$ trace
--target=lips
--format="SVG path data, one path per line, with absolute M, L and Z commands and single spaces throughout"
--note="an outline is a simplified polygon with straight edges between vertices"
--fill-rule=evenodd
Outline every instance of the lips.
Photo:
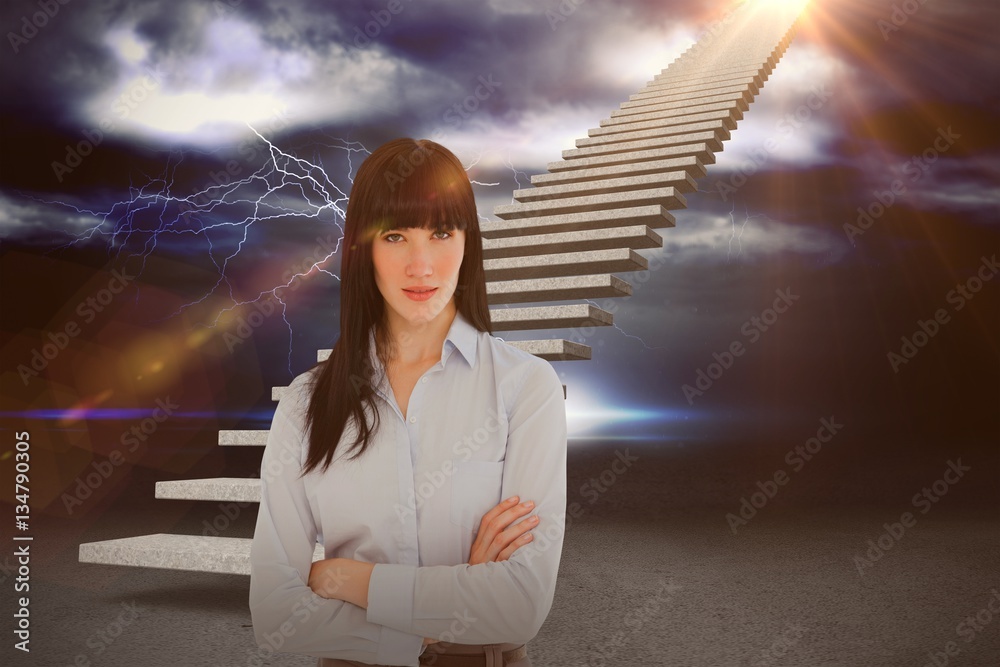
M 423 288 L 402 288 L 406 291 L 416 293 L 423 293 L 433 291 L 438 288 L 425 287 Z

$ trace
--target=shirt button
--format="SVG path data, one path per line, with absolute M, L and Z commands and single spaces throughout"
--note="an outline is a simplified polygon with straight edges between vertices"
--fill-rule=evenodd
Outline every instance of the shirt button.
M 421 380 L 422 383 L 426 383 L 427 382 L 429 378 L 427 377 L 423 377 Z
M 409 420 L 411 423 L 415 423 L 417 419 L 415 416 L 411 416 L 409 419 Z

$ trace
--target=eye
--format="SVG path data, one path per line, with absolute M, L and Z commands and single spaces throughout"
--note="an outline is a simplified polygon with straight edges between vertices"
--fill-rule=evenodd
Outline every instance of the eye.
M 453 233 L 442 229 L 443 230 L 438 230 L 434 233 L 437 234 L 443 234 L 447 235 L 443 238 L 451 238 L 453 235 Z
M 390 243 L 395 243 L 395 241 L 390 241 L 389 238 L 394 236 L 398 236 L 401 237 L 401 235 L 397 233 L 393 233 L 383 236 L 383 240 L 384 240 Z

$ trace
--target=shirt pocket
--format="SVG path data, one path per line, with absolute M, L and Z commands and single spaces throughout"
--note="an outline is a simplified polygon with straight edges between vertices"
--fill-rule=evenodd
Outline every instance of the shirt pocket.
M 472 460 L 458 462 L 451 486 L 450 517 L 452 523 L 475 531 L 480 525 L 483 515 L 499 503 L 502 489 L 504 462 Z

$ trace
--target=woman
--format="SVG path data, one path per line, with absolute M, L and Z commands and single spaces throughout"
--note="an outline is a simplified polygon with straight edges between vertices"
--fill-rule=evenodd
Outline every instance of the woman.
M 357 171 L 346 213 L 341 276 L 340 334 L 329 359 L 295 378 L 278 403 L 262 460 L 260 508 L 251 551 L 250 610 L 262 658 L 276 651 L 317 656 L 319 665 L 437 665 L 441 667 L 531 667 L 524 644 L 537 634 L 551 607 L 562 547 L 566 504 L 566 421 L 562 385 L 551 364 L 491 336 L 478 218 L 471 184 L 461 163 L 450 151 L 430 140 L 395 139 L 374 150 Z M 325 558 L 312 562 L 317 541 Z

